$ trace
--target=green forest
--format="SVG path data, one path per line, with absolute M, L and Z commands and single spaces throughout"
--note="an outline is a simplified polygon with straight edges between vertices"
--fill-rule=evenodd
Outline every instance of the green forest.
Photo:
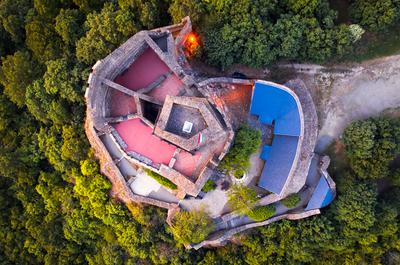
M 369 34 L 388 32 L 399 23 L 400 15 L 400 0 L 351 0 L 348 8 L 349 21 L 339 25 L 336 13 L 327 0 L 88 0 L 0 0 L 0 248 L 0 264 L 243 264 L 400 264 L 399 212 L 400 180 L 399 161 L 395 159 L 400 149 L 400 126 L 398 120 L 386 118 L 372 119 L 352 124 L 345 132 L 342 140 L 333 144 L 329 150 L 333 159 L 330 170 L 338 186 L 338 198 L 321 215 L 298 221 L 282 221 L 238 235 L 234 243 L 215 249 L 187 250 L 181 245 L 185 235 L 179 240 L 174 239 L 171 229 L 165 224 L 166 212 L 154 207 L 122 204 L 108 195 L 112 184 L 99 172 L 99 166 L 91 151 L 83 129 L 85 114 L 84 90 L 91 67 L 97 60 L 104 57 L 136 32 L 178 22 L 183 16 L 190 15 L 203 44 L 198 56 L 202 60 L 221 69 L 236 63 L 258 68 L 281 60 L 308 61 L 322 63 L 351 53 L 362 39 L 364 31 Z

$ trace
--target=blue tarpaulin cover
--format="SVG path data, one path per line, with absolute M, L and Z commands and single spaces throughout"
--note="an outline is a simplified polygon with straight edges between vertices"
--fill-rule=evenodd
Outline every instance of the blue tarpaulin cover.
M 258 185 L 263 188 L 277 194 L 280 194 L 286 182 L 293 164 L 296 154 L 299 137 L 301 133 L 301 123 L 299 111 L 296 101 L 292 95 L 279 87 L 264 83 L 256 82 L 254 87 L 252 100 L 250 110 L 251 114 L 259 116 L 260 123 L 269 124 L 274 124 L 274 138 L 271 146 L 264 145 L 260 158 L 266 161 Z
M 275 193 L 280 194 L 285 184 L 291 169 L 296 153 L 297 146 L 298 142 L 298 137 L 288 136 L 275 135 L 273 141 L 270 152 L 262 172 L 258 186 Z
M 334 197 L 334 194 L 332 190 L 329 186 L 327 181 L 324 176 L 321 176 L 321 177 L 317 186 L 305 210 L 310 210 L 322 208 L 330 204 Z
M 297 103 L 291 94 L 277 87 L 267 84 L 256 82 L 254 88 L 250 112 L 254 115 L 259 115 L 261 123 L 271 124 L 275 120 L 275 134 L 295 136 L 299 136 L 301 131 L 300 115 L 298 109 Z
M 271 149 L 271 146 L 267 145 L 264 145 L 262 150 L 261 157 L 260 155 L 261 159 L 266 160 L 268 159 Z

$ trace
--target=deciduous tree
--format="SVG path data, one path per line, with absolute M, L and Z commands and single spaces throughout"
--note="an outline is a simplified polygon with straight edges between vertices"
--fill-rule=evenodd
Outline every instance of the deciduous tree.
M 7 57 L 3 58 L 2 63 L 0 70 L 0 82 L 4 87 L 4 92 L 10 99 L 13 102 L 18 106 L 21 107 L 25 104 L 25 95 L 26 87 L 37 77 L 40 72 L 40 68 L 34 63 L 30 55 L 27 51 L 18 51 L 12 55 L 8 55 Z
M 355 0 L 352 5 L 351 13 L 354 20 L 364 26 L 371 30 L 376 31 L 381 30 L 392 24 L 399 18 L 400 13 L 400 3 L 395 0 L 383 0 L 379 1 L 367 0 Z
M 178 213 L 174 218 L 173 223 L 171 227 L 171 231 L 172 231 L 176 240 L 181 243 L 184 244 L 198 243 L 204 240 L 213 229 L 214 227 L 213 223 L 210 217 L 206 214 L 204 210 L 197 210 L 188 212 L 184 211 Z
M 228 203 L 231 208 L 235 211 L 240 214 L 245 215 L 251 211 L 254 207 L 257 201 L 257 195 L 255 190 L 242 185 L 234 185 L 229 189 L 228 194 Z

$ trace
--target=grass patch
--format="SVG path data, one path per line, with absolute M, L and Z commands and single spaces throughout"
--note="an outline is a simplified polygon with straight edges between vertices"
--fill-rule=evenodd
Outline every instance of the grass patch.
M 301 198 L 299 194 L 295 193 L 293 194 L 292 194 L 282 200 L 281 201 L 281 202 L 285 207 L 289 208 L 293 208 L 300 202 Z
M 159 183 L 164 186 L 172 190 L 176 190 L 177 188 L 176 184 L 175 184 L 166 178 L 159 174 L 155 172 L 148 169 L 145 169 L 146 174 L 154 179 Z
M 202 189 L 202 191 L 207 193 L 208 192 L 214 190 L 216 187 L 217 186 L 215 182 L 211 180 L 208 180 L 205 184 Z
M 247 214 L 249 218 L 250 218 L 255 221 L 263 221 L 268 219 L 274 215 L 276 211 L 276 209 L 274 205 L 272 204 L 269 205 L 256 207 L 253 209 Z

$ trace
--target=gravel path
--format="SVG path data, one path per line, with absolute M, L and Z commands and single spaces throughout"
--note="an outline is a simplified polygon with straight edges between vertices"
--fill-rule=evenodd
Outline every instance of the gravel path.
M 226 211 L 227 197 L 226 191 L 223 191 L 219 188 L 209 192 L 201 199 L 192 198 L 183 200 L 179 203 L 182 208 L 189 211 L 192 210 L 198 210 L 204 208 L 212 218 L 218 217 Z
M 347 126 L 353 121 L 363 119 L 370 117 L 377 116 L 383 111 L 390 108 L 396 108 L 400 107 L 400 56 L 393 56 L 383 58 L 349 66 L 345 65 L 339 65 L 328 68 L 310 65 L 294 65 L 292 66 L 298 73 L 305 82 L 312 94 L 318 110 L 320 126 L 319 137 L 316 150 L 321 153 L 332 140 L 339 137 Z

